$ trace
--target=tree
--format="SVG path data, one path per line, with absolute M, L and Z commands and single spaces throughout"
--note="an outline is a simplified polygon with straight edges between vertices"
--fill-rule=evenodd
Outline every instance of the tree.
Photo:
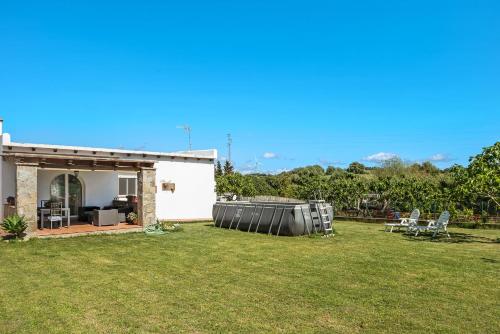
M 438 174 L 441 171 L 435 165 L 428 161 L 427 161 L 422 164 L 422 170 L 426 173 L 434 175 Z
M 216 192 L 220 195 L 229 193 L 230 194 L 242 196 L 254 196 L 257 194 L 255 186 L 251 181 L 251 179 L 246 177 L 239 173 L 231 173 L 229 174 L 225 174 L 216 178 Z
M 421 164 L 417 163 L 415 163 L 408 167 L 409 171 L 415 174 L 420 173 L 435 175 L 439 174 L 441 170 L 429 161 L 426 161 Z
M 467 168 L 456 164 L 444 171 L 449 178 L 449 183 L 442 187 L 450 190 L 445 192 L 448 193 L 449 202 L 462 203 L 462 204 L 474 202 L 472 201 L 470 192 L 467 188 L 466 184 L 467 184 L 468 173 Z
M 377 168 L 373 170 L 375 174 L 379 177 L 389 177 L 400 176 L 404 174 L 406 170 L 406 167 L 404 163 L 400 158 L 396 157 L 383 161 L 381 167 Z
M 364 174 L 365 172 L 366 167 L 362 164 L 358 162 L 353 162 L 348 166 L 347 171 L 347 172 L 355 174 Z
M 245 176 L 249 183 L 253 184 L 255 189 L 255 193 L 259 195 L 265 195 L 278 196 L 278 189 L 271 184 L 270 181 L 274 176 L 273 175 L 257 174 L 250 174 Z
M 337 174 L 333 176 L 328 180 L 327 187 L 326 200 L 335 204 L 335 210 L 354 209 L 360 210 L 361 203 L 363 195 L 367 192 L 367 182 L 366 178 L 353 174 L 343 173 L 345 174 Z
M 215 168 L 215 175 L 216 177 L 221 176 L 223 175 L 223 171 L 222 166 L 220 161 L 218 160 L 216 165 Z
M 231 162 L 232 161 L 226 160 L 224 165 L 224 169 L 223 170 L 225 175 L 229 175 L 233 173 L 234 172 L 234 168 Z
M 496 142 L 495 144 L 489 147 L 483 148 L 482 153 L 470 158 L 470 163 L 467 169 L 467 180 L 465 184 L 466 189 L 480 197 L 484 197 L 494 202 L 496 206 L 500 206 L 500 142 Z

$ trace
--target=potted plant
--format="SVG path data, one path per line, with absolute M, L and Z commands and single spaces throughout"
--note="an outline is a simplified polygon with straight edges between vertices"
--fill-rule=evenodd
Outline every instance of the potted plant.
M 138 215 L 135 212 L 131 212 L 127 215 L 126 219 L 129 224 L 137 224 Z
M 28 226 L 24 218 L 24 216 L 20 216 L 16 214 L 9 216 L 4 219 L 1 225 L 2 229 L 11 234 L 17 239 L 21 238 L 23 235 Z

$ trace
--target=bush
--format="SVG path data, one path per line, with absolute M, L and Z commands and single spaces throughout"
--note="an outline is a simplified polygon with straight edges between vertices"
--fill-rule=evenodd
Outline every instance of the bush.
M 473 210 L 469 208 L 464 208 L 462 211 L 462 217 L 463 217 L 465 222 L 471 222 L 473 220 L 474 214 Z
M 481 213 L 481 223 L 485 224 L 488 223 L 489 218 L 488 216 L 488 212 L 487 212 L 483 210 Z
M 160 223 L 161 225 L 162 230 L 168 232 L 178 232 L 183 231 L 183 227 L 178 223 L 172 223 L 164 221 Z
M 131 212 L 127 215 L 126 219 L 128 223 L 135 223 L 137 221 L 138 217 L 137 213 Z
M 6 217 L 1 225 L 4 230 L 9 233 L 15 235 L 16 238 L 20 238 L 23 234 L 26 229 L 27 229 L 28 225 L 25 220 L 24 216 L 20 216 L 16 214 Z
M 450 221 L 457 221 L 458 223 L 459 217 L 459 211 L 456 207 L 456 206 L 452 204 L 453 205 L 449 205 L 448 210 L 450 214 Z

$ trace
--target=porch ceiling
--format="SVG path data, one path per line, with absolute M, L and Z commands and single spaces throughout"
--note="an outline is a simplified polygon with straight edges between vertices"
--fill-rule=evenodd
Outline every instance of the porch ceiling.
M 3 155 L 4 159 L 14 161 L 17 163 L 39 164 L 40 168 L 83 170 L 109 170 L 132 171 L 138 171 L 145 168 L 154 168 L 155 161 L 140 159 L 126 159 L 119 157 L 96 157 L 68 156 L 69 155 L 60 156 L 53 154 L 38 154 L 16 153 L 4 153 Z

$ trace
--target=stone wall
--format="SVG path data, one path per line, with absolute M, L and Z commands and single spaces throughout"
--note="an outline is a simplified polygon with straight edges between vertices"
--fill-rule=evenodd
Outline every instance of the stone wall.
M 28 227 L 26 231 L 29 234 L 37 231 L 37 172 L 38 164 L 30 164 L 16 163 L 16 206 L 17 214 L 25 217 Z
M 156 223 L 156 170 L 152 168 L 150 169 L 143 168 L 138 174 L 138 180 L 137 178 L 138 186 L 138 221 L 140 225 L 146 226 L 152 224 Z

